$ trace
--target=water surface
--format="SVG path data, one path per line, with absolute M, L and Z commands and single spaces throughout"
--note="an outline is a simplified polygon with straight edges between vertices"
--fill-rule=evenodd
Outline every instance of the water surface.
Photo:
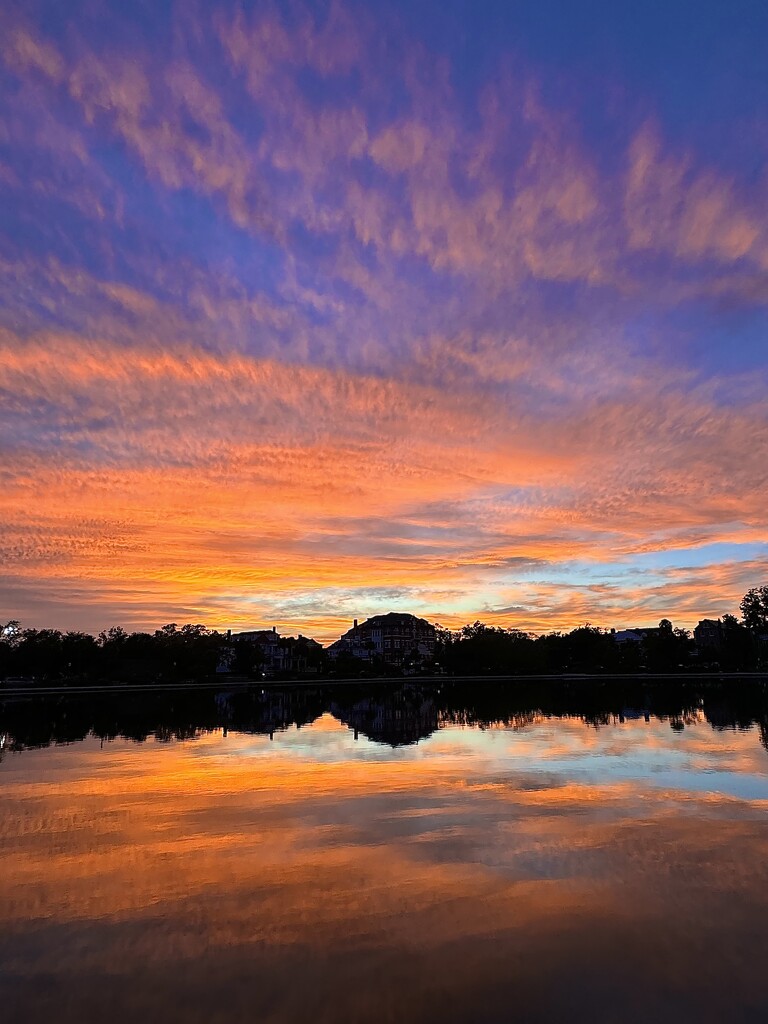
M 391 685 L 359 691 L 298 690 L 52 701 L 1 707 L 0 733 L 5 735 L 0 772 L 0 995 L 6 1019 L 24 1021 L 563 1021 L 758 1021 L 768 1014 L 768 816 L 765 695 L 652 691 L 626 697 L 603 689 L 513 693 L 482 683 L 477 690 Z

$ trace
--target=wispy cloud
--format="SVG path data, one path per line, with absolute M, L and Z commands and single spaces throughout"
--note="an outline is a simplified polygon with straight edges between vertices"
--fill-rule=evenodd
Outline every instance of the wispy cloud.
M 333 4 L 321 9 L 264 5 L 146 14 L 105 9 L 110 33 L 74 19 L 55 33 L 43 17 L 4 15 L 0 61 L 0 164 L 7 228 L 0 232 L 0 504 L 7 615 L 102 624 L 95 615 L 140 622 L 192 613 L 220 625 L 280 615 L 300 626 L 301 613 L 327 636 L 355 606 L 369 610 L 399 602 L 454 623 L 481 611 L 537 629 L 607 619 L 646 620 L 677 612 L 687 621 L 730 602 L 764 570 L 759 559 L 689 573 L 685 553 L 705 543 L 765 543 L 768 446 L 764 326 L 768 237 L 763 186 L 747 168 L 726 168 L 675 137 L 648 101 L 615 105 L 622 83 L 608 83 L 602 135 L 582 112 L 577 71 L 558 93 L 533 58 L 499 52 L 479 78 L 468 78 L 457 53 L 438 51 L 392 15 Z M 680 552 L 663 579 L 641 559 L 652 551 Z

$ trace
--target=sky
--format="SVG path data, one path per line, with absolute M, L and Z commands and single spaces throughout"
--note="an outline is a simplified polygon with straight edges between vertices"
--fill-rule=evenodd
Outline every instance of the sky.
M 768 580 L 768 5 L 747 0 L 618 4 L 611 0 L 227 3 L 79 0 L 63 4 L 30 0 L 1 6 L 0 42 L 0 617 L 36 627 L 153 629 L 173 620 L 236 630 L 266 625 L 331 641 L 357 616 L 408 610 L 452 628 L 473 619 L 540 632 L 584 624 L 694 626 L 700 617 L 736 612 L 745 590 Z

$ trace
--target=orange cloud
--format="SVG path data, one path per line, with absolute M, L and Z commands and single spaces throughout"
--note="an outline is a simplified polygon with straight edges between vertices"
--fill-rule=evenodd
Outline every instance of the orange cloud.
M 347 607 L 346 592 L 402 593 L 440 612 L 440 592 L 452 594 L 440 618 L 456 625 L 466 614 L 449 608 L 460 596 L 495 588 L 497 607 L 519 604 L 521 591 L 530 611 L 520 617 L 528 629 L 626 614 L 636 599 L 638 615 L 655 614 L 660 601 L 643 589 L 633 598 L 626 584 L 605 589 L 542 584 L 531 579 L 531 568 L 579 559 L 598 562 L 611 549 L 619 560 L 646 544 L 649 531 L 660 532 L 672 547 L 676 532 L 701 523 L 706 540 L 745 538 L 744 530 L 719 533 L 719 522 L 753 521 L 751 539 L 765 538 L 761 527 L 765 432 L 757 407 L 721 417 L 699 399 L 673 392 L 663 399 L 631 384 L 625 403 L 582 402 L 551 420 L 533 419 L 514 407 L 489 417 L 482 389 L 447 388 L 170 346 L 125 349 L 63 337 L 24 341 L 8 335 L 0 349 L 0 382 L 21 408 L 32 403 L 48 411 L 37 427 L 58 437 L 59 457 L 55 463 L 29 445 L 14 454 L 0 506 L 6 521 L 3 560 L 22 588 L 78 578 L 97 604 L 99 593 L 141 607 L 153 593 L 155 604 L 194 606 L 211 624 L 230 625 L 306 594 L 287 614 L 323 622 L 309 595 Z M 719 482 L 715 466 L 734 460 L 752 432 L 747 455 L 740 455 L 740 498 Z M 660 470 L 656 454 L 673 436 L 677 455 Z M 326 609 L 325 636 L 345 618 Z M 142 310 L 142 299 L 113 290 L 121 302 Z M 536 370 L 529 353 L 513 381 Z M 673 599 L 686 604 L 673 588 L 662 597 L 665 610 Z M 504 578 L 519 570 L 525 575 L 511 588 Z M 439 505 L 451 511 L 441 524 Z
M 677 605 L 691 623 L 700 609 L 728 600 L 763 565 L 754 549 L 765 543 L 768 448 L 764 372 L 718 367 L 719 378 L 685 348 L 728 301 L 761 309 L 768 244 L 760 198 L 742 182 L 664 144 L 661 128 L 622 129 L 614 178 L 568 106 L 558 109 L 519 61 L 459 103 L 454 68 L 386 21 L 400 48 L 397 90 L 383 23 L 333 4 L 321 19 L 300 6 L 172 17 L 174 52 L 160 55 L 133 35 L 103 43 L 82 35 L 58 38 L 8 16 L 0 53 L 14 90 L 0 138 L 19 163 L 1 171 L 28 228 L 0 241 L 3 561 L 9 575 L 6 616 L 41 615 L 47 589 L 64 616 L 68 591 L 94 616 L 108 598 L 136 624 L 189 614 L 223 626 L 277 613 L 330 635 L 356 606 L 398 601 L 454 624 L 481 611 L 501 622 L 504 608 L 520 608 L 521 625 L 538 629 L 602 617 L 654 618 Z M 686 550 L 717 543 L 751 545 L 741 562 L 706 580 L 685 575 Z M 676 579 L 638 568 L 642 554 L 680 551 Z M 698 303 L 696 322 L 681 328 L 663 318 L 677 302 Z

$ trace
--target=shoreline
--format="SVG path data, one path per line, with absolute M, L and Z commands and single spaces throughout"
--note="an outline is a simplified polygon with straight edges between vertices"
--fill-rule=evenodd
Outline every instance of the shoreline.
M 0 698 L 67 695 L 78 696 L 113 694 L 164 692 L 243 688 L 271 688 L 361 686 L 388 684 L 395 686 L 408 683 L 439 686 L 458 683 L 489 684 L 544 683 L 620 683 L 624 682 L 671 683 L 704 683 L 749 682 L 768 683 L 768 671 L 762 672 L 737 672 L 658 674 L 648 673 L 604 674 L 574 673 L 522 675 L 411 676 L 401 677 L 383 676 L 379 677 L 330 679 L 326 677 L 314 679 L 283 680 L 267 679 L 257 680 L 229 679 L 159 683 L 103 683 L 91 685 L 4 687 L 0 682 Z

